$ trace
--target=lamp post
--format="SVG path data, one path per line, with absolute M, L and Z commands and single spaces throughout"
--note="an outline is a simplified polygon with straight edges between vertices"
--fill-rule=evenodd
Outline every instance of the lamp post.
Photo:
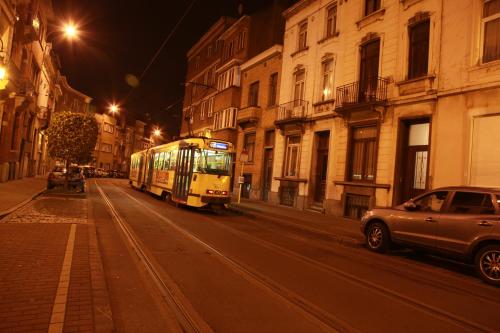
M 241 199 L 242 188 L 244 183 L 244 174 L 243 172 L 245 163 L 248 162 L 249 155 L 247 150 L 244 149 L 240 154 L 240 158 L 239 159 L 241 163 L 240 175 L 238 178 L 239 189 L 238 196 L 238 201 L 237 199 L 238 204 L 240 203 Z

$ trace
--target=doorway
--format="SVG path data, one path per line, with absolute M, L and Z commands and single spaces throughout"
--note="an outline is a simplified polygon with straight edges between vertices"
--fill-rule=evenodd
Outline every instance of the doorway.
M 268 148 L 264 150 L 263 176 L 262 196 L 262 200 L 267 202 L 269 199 L 269 193 L 271 190 L 272 179 L 273 165 L 273 150 L 272 148 Z
M 423 193 L 428 187 L 428 170 L 429 148 L 430 123 L 428 118 L 406 120 L 401 122 L 399 158 L 400 166 L 399 177 L 399 193 L 396 199 L 397 204 L 404 202 L 414 197 Z
M 327 178 L 328 161 L 329 151 L 329 145 L 330 131 L 325 131 L 323 132 L 318 132 L 315 134 L 316 150 L 316 156 L 313 179 L 314 183 L 313 182 L 314 195 L 313 193 L 314 202 L 318 203 L 322 205 L 325 199 Z

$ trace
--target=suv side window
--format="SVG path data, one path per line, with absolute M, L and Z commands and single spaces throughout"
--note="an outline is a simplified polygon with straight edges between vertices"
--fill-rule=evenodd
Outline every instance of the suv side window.
M 434 212 L 439 213 L 444 203 L 448 193 L 447 191 L 440 191 L 436 192 L 433 192 L 422 197 L 414 201 L 417 207 L 417 211 L 428 212 Z
M 449 213 L 466 214 L 477 214 L 475 215 L 484 214 L 495 214 L 495 210 L 493 204 L 492 199 L 490 194 L 470 192 L 459 192 L 457 191 L 454 196 L 449 209 Z

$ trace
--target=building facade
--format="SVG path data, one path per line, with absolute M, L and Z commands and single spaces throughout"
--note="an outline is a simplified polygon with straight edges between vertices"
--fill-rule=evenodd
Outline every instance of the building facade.
M 500 23 L 500 1 L 462 0 L 459 10 L 453 2 L 438 0 L 386 0 L 342 1 L 302 0 L 284 12 L 287 27 L 284 40 L 280 104 L 276 124 L 277 129 L 272 196 L 274 203 L 305 209 L 322 210 L 330 214 L 359 218 L 368 209 L 375 206 L 392 206 L 430 189 L 447 185 L 500 186 L 500 151 L 496 144 L 499 121 L 499 86 L 500 35 L 495 32 Z
M 46 152 L 46 139 L 45 132 L 58 97 L 57 81 L 59 66 L 57 59 L 53 53 L 51 44 L 46 41 L 48 21 L 53 15 L 52 2 L 48 0 L 16 1 L 0 1 L 1 14 L 0 33 L 2 50 L 0 56 L 5 69 L 4 76 L 0 88 L 0 181 L 4 181 L 42 174 L 47 171 Z
M 274 0 L 261 11 L 248 15 L 242 15 L 239 19 L 229 18 L 221 18 L 198 42 L 188 53 L 188 73 L 186 77 L 186 88 L 184 102 L 184 119 L 188 120 L 182 127 L 180 136 L 199 135 L 235 142 L 237 138 L 236 120 L 241 101 L 241 65 L 246 61 L 264 51 L 273 45 L 281 43 L 284 23 L 281 14 L 285 7 L 285 1 Z
M 241 197 L 255 200 L 269 201 L 273 174 L 273 166 L 275 138 L 275 122 L 278 111 L 279 90 L 281 75 L 282 45 L 275 45 L 245 62 L 241 66 L 241 101 L 236 120 L 237 126 L 236 162 L 235 175 L 243 177 Z M 239 191 L 239 183 L 235 182 L 235 194 Z M 240 155 L 243 151 L 246 155 L 245 161 Z

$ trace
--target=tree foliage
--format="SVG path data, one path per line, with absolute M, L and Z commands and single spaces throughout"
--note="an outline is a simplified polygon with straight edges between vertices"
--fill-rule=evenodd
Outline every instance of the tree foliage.
M 93 115 L 71 112 L 61 112 L 53 115 L 48 131 L 48 152 L 51 157 L 64 160 L 68 163 L 72 163 L 83 164 L 92 161 L 92 153 L 96 145 L 98 132 L 98 125 Z

